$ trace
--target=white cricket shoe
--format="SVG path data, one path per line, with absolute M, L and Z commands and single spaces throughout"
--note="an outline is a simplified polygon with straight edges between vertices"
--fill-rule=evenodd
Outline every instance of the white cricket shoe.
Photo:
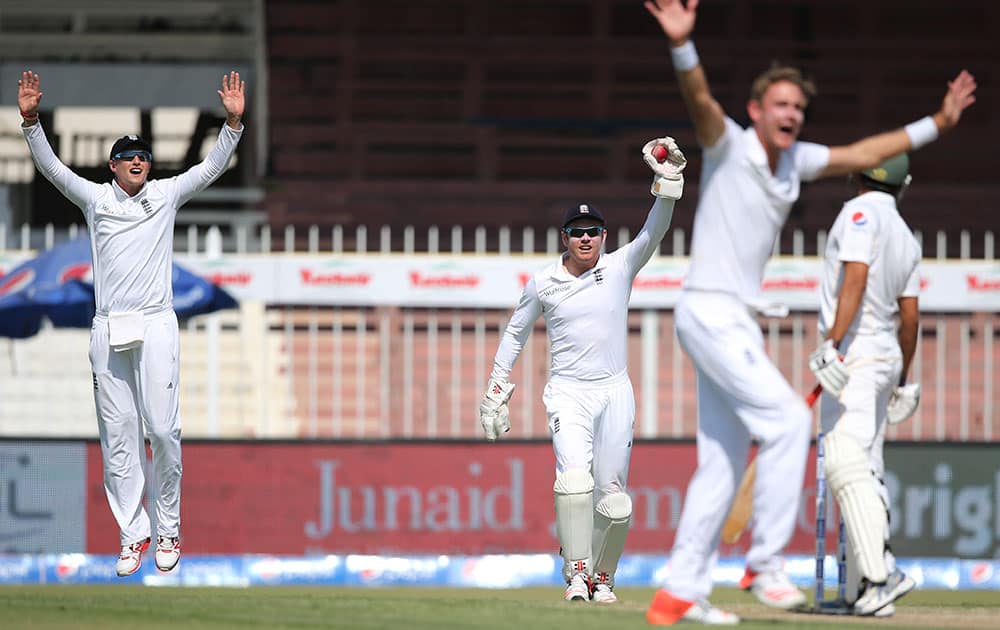
M 128 545 L 123 545 L 118 559 L 116 565 L 116 572 L 119 577 L 125 577 L 133 574 L 140 568 L 143 554 L 148 548 L 150 544 L 150 537 L 145 539 Z
M 168 572 L 175 568 L 179 560 L 181 548 L 180 549 L 179 537 L 158 536 L 155 552 L 155 563 L 159 571 Z
M 591 600 L 598 603 L 603 603 L 608 604 L 615 603 L 619 600 L 614 592 L 614 581 L 613 574 L 606 572 L 598 572 L 591 577 Z
M 895 604 L 891 603 L 876 611 L 873 616 L 876 617 L 890 617 L 894 615 L 896 610 L 894 605 Z
M 855 614 L 864 616 L 873 615 L 911 591 L 916 585 L 915 581 L 897 568 L 888 577 L 884 584 L 869 584 L 865 590 L 855 603 L 854 608 Z
M 591 598 L 595 603 L 610 604 L 616 603 L 618 599 L 611 586 L 604 583 L 599 583 L 594 586 Z
M 741 622 L 737 615 L 716 608 L 705 600 L 691 601 L 675 597 L 665 589 L 659 589 L 656 593 L 652 602 L 646 612 L 646 621 L 652 625 L 673 625 L 681 621 L 709 625 L 737 625 Z
M 801 608 L 806 604 L 806 597 L 804 593 L 792 584 L 786 574 L 782 571 L 777 571 L 758 573 L 747 568 L 744 575 L 738 584 L 742 589 L 747 590 L 754 594 L 760 602 L 770 607 L 786 610 Z
M 573 574 L 564 593 L 564 599 L 567 601 L 589 601 L 590 597 L 590 587 L 588 579 L 585 573 L 578 572 Z

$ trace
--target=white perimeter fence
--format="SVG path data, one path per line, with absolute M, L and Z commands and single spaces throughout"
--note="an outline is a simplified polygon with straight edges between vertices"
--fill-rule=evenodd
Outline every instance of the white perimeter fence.
M 556 229 L 543 233 L 545 256 L 512 252 L 512 230 L 474 229 L 473 249 L 463 249 L 463 228 L 435 229 L 418 236 L 412 228 L 403 229 L 402 248 L 393 250 L 394 235 L 388 226 L 377 231 L 378 248 L 369 248 L 369 230 L 330 230 L 286 228 L 277 238 L 270 230 L 190 228 L 176 239 L 177 261 L 221 283 L 240 299 L 240 309 L 195 318 L 182 324 L 182 408 L 185 436 L 239 438 L 442 439 L 480 437 L 477 408 L 502 330 L 519 291 L 518 277 L 544 265 L 559 249 Z M 935 234 L 937 257 L 924 262 L 930 285 L 922 311 L 922 333 L 911 375 L 925 386 L 922 404 L 913 419 L 890 430 L 891 439 L 992 441 L 997 430 L 999 343 L 1000 264 L 995 261 L 993 233 L 984 234 L 983 259 L 969 259 L 971 237 L 963 232 L 957 257 L 946 258 L 946 234 Z M 672 230 L 661 246 L 671 254 L 654 257 L 639 276 L 629 320 L 629 364 L 637 402 L 636 434 L 644 439 L 693 437 L 696 415 L 694 373 L 674 336 L 672 306 L 686 267 L 684 231 Z M 31 340 L 0 340 L 0 435 L 96 436 L 87 349 L 89 331 L 46 328 Z M 815 252 L 804 252 L 804 234 L 795 232 L 792 252 L 781 252 L 768 268 L 774 293 L 794 308 L 790 318 L 761 320 L 769 353 L 795 388 L 805 394 L 814 386 L 805 357 L 816 344 Z M 510 379 L 518 385 L 512 404 L 512 438 L 547 437 L 541 392 L 547 377 L 548 358 L 544 324 L 540 319 Z M 8 230 L 0 224 L 0 275 L 42 249 L 79 232 Z M 536 252 L 534 231 L 527 229 L 519 233 L 519 251 Z M 625 243 L 630 236 L 624 228 L 608 241 Z M 825 234 L 814 239 L 821 252 Z

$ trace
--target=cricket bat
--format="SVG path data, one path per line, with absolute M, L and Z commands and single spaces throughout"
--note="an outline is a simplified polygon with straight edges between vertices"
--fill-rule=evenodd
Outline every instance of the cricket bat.
M 721 541 L 727 544 L 733 544 L 737 542 L 749 521 L 752 511 L 753 501 L 753 487 L 755 479 L 756 465 L 755 457 L 748 466 L 739 485 L 731 510 L 722 530 Z
M 722 542 L 728 544 L 735 544 L 748 524 L 752 513 L 753 501 L 753 490 L 756 468 L 756 457 L 748 466 L 738 487 L 734 501 L 726 521 L 723 526 L 721 537 Z M 822 385 L 816 385 L 806 399 L 807 406 L 812 407 L 822 391 Z

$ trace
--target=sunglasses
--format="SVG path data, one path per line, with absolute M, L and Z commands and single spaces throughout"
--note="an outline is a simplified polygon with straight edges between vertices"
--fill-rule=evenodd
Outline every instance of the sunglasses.
M 604 226 L 589 226 L 587 227 L 568 227 L 564 228 L 564 232 L 570 237 L 575 238 L 581 238 L 586 235 L 592 238 L 595 238 L 601 235 L 604 231 Z
M 131 161 L 134 157 L 138 157 L 141 163 L 142 162 L 152 161 L 152 156 L 150 152 L 143 150 L 127 150 L 115 154 L 112 159 L 119 160 L 126 160 Z

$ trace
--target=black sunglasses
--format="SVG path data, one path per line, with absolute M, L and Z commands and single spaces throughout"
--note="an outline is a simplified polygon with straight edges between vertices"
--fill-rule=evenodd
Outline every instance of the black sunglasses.
M 577 238 L 581 238 L 586 235 L 592 238 L 596 238 L 602 234 L 604 230 L 604 226 L 590 226 L 586 227 L 565 227 L 564 232 L 570 237 Z
M 126 160 L 131 161 L 135 156 L 139 157 L 140 162 L 152 161 L 152 156 L 150 152 L 143 150 L 127 150 L 115 154 L 112 159 L 119 160 Z

